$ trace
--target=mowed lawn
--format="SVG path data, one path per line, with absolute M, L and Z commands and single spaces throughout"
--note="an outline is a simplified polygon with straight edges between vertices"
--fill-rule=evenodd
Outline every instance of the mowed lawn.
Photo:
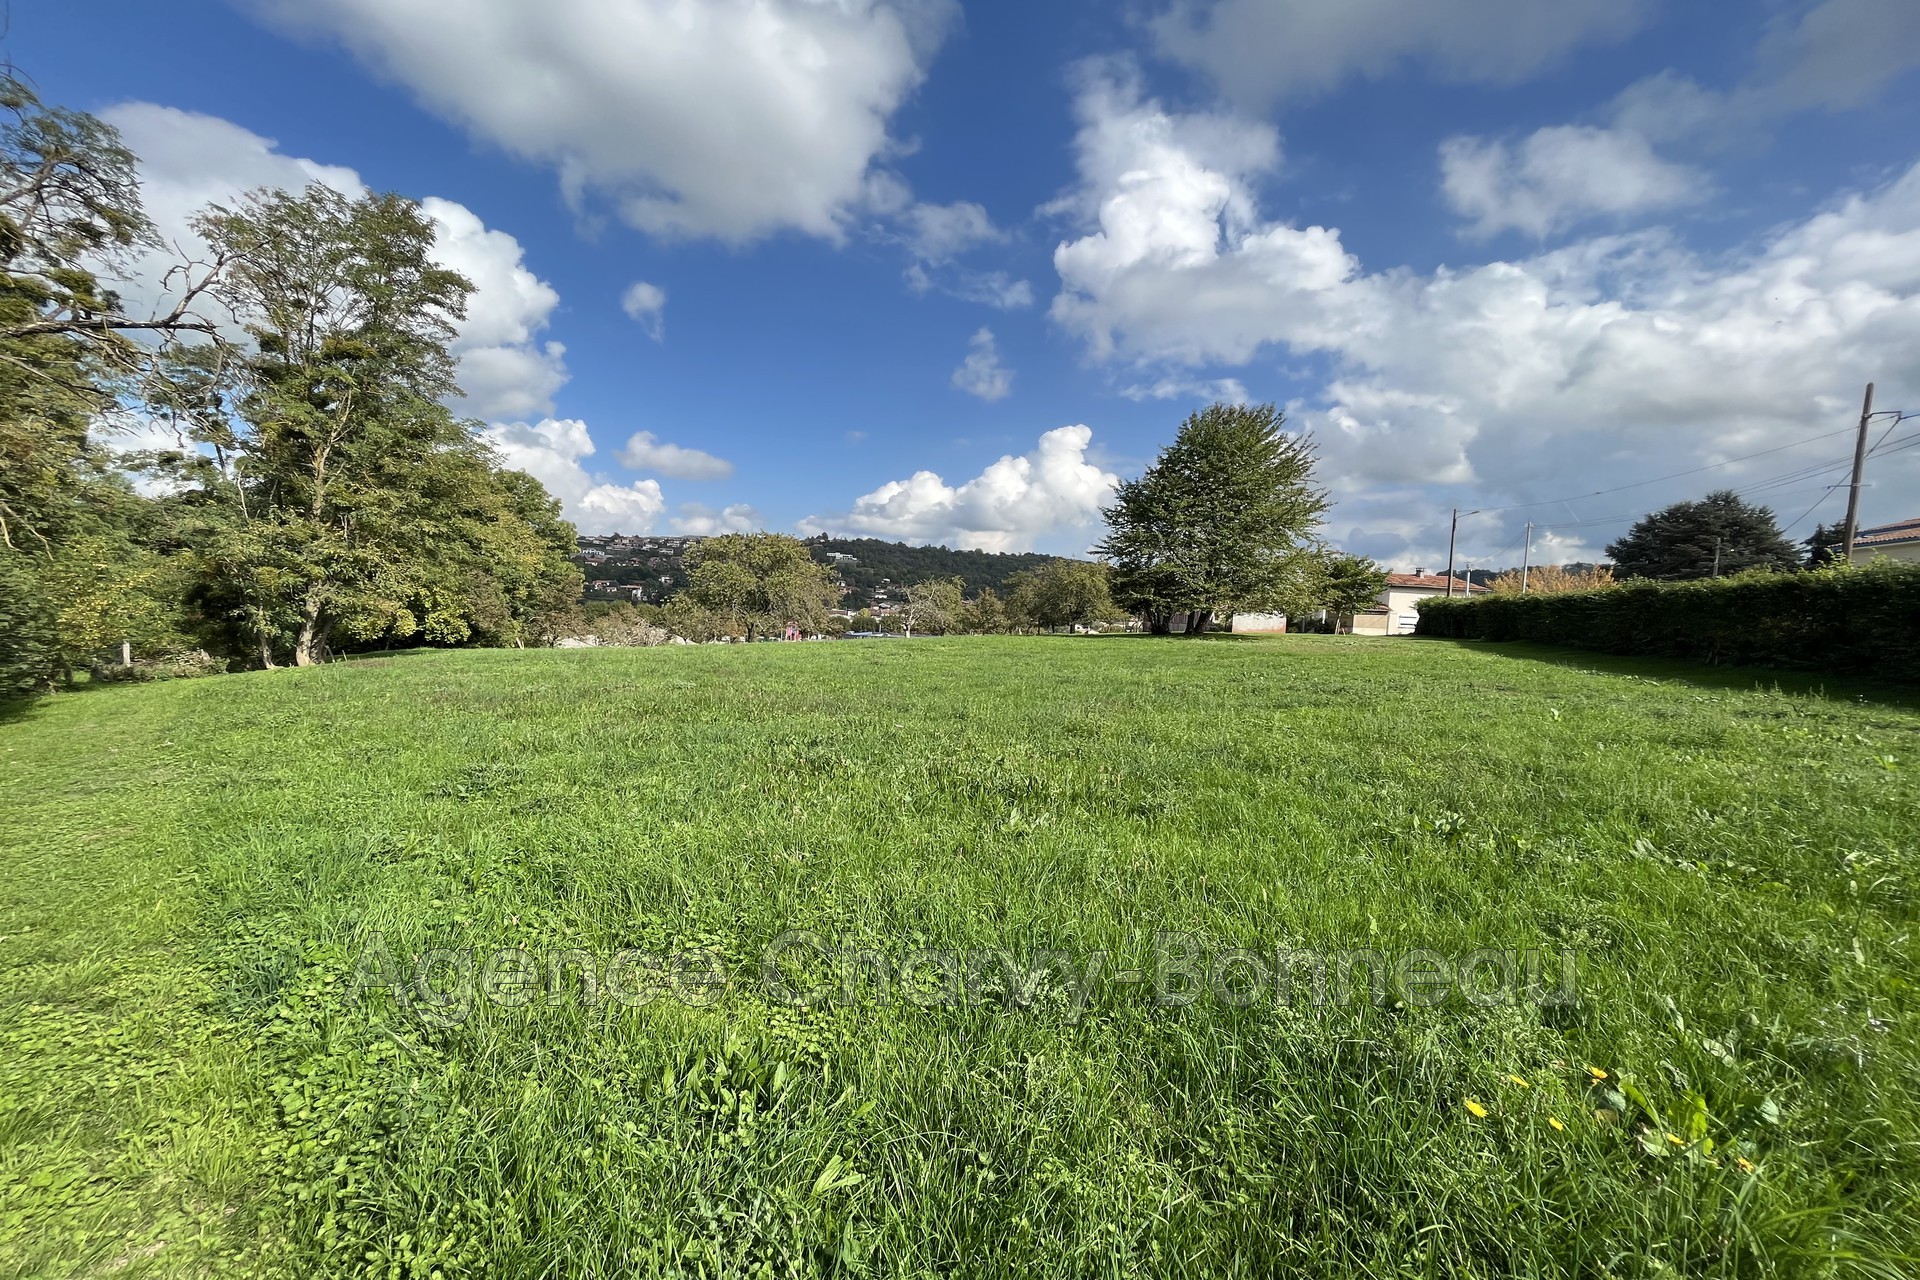
M 1920 711 L 1889 690 L 1432 640 L 1002 638 L 588 651 L 413 653 L 287 671 L 59 695 L 0 725 L 0 1274 L 41 1276 L 1023 1275 L 1589 1276 L 1911 1274 L 1920 1227 L 1920 942 Z M 1492 948 L 1577 957 L 1571 1000 L 1484 986 L 1421 999 L 1397 980 L 1377 1001 L 1364 974 L 1343 1001 L 1256 987 L 1279 948 L 1459 958 Z M 401 974 L 432 947 L 441 964 L 411 996 L 356 983 Z M 508 946 L 562 970 L 551 990 L 489 960 Z M 1230 947 L 1213 988 L 1194 970 Z

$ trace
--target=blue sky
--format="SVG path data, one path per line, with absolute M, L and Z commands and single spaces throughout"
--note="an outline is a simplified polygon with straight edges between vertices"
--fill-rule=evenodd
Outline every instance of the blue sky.
M 1920 9 L 1907 0 L 1823 0 L 1707 6 L 1655 0 L 1157 0 L 1137 5 L 890 0 L 203 0 L 175 5 L 15 0 L 6 52 L 50 100 L 103 113 L 140 153 L 155 220 L 190 248 L 189 211 L 255 185 L 326 181 L 429 199 L 447 259 L 479 284 L 461 347 L 467 410 L 590 531 L 819 530 L 1009 549 L 1084 550 L 1113 477 L 1137 473 L 1190 411 L 1215 396 L 1278 401 L 1321 444 L 1333 542 L 1407 569 L 1442 559 L 1451 507 L 1464 507 L 1461 558 L 1512 564 L 1527 520 L 1537 525 L 1536 560 L 1590 559 L 1640 511 L 1717 486 L 1742 487 L 1804 533 L 1843 511 L 1844 433 L 1872 379 L 1882 408 L 1920 410 Z M 1867 523 L 1920 515 L 1920 449 L 1895 450 L 1920 423 L 1902 423 L 1868 467 Z M 158 268 L 146 263 L 127 290 L 159 292 Z

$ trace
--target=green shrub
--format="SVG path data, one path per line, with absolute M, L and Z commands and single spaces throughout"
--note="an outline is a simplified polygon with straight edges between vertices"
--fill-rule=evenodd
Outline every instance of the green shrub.
M 1417 635 L 1496 641 L 1521 640 L 1714 663 L 1776 666 L 1920 681 L 1920 566 L 1882 561 L 1865 568 L 1840 567 L 1797 573 L 1755 571 L 1728 578 L 1680 582 L 1630 581 L 1608 589 L 1552 595 L 1497 595 L 1470 600 L 1422 600 Z

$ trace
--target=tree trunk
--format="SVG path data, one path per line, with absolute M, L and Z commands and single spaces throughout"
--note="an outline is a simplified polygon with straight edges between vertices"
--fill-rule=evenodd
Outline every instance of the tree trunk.
M 303 606 L 302 621 L 294 649 L 294 664 L 298 667 L 314 666 L 318 659 L 321 607 L 318 600 L 310 597 Z
M 272 656 L 271 645 L 266 634 L 263 630 L 258 637 L 259 656 L 264 670 L 273 670 L 277 668 Z
M 1149 633 L 1155 635 L 1167 635 L 1171 633 L 1171 619 L 1169 614 L 1161 613 L 1148 613 L 1147 620 Z
M 1211 610 L 1197 610 L 1188 613 L 1186 635 L 1191 636 L 1204 635 L 1211 621 L 1212 615 Z

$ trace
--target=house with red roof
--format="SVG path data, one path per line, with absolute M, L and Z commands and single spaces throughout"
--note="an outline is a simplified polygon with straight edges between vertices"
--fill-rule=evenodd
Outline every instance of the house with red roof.
M 1864 564 L 1879 557 L 1906 562 L 1920 562 L 1920 516 L 1890 524 L 1860 529 L 1856 534 L 1852 559 L 1854 564 Z

